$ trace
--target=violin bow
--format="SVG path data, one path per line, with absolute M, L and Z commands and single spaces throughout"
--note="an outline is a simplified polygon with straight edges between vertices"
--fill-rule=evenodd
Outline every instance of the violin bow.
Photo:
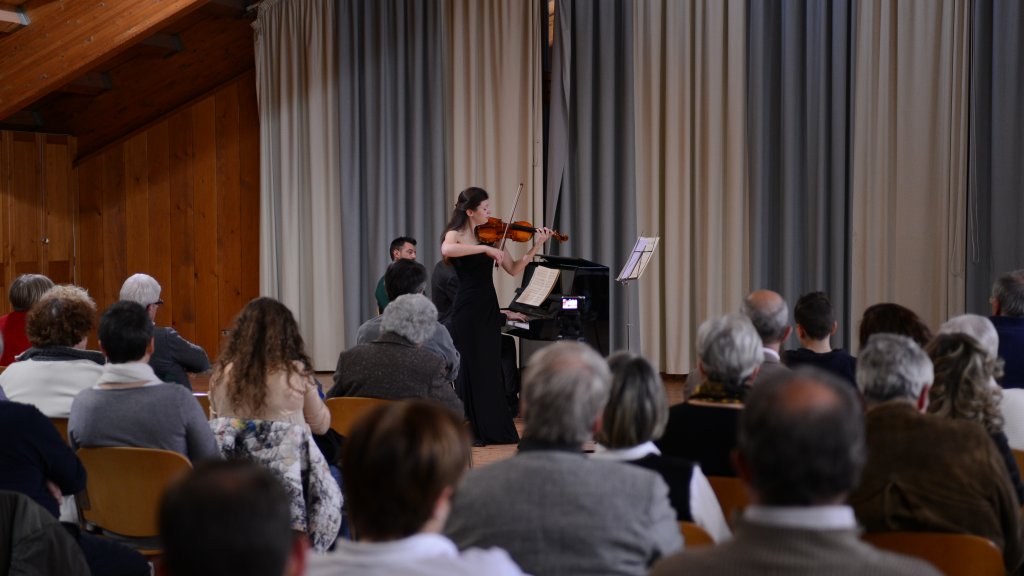
M 514 218 L 514 215 L 517 208 L 524 185 L 521 181 L 520 181 L 517 191 L 514 203 L 509 217 L 506 221 L 506 225 L 499 248 L 503 253 L 505 249 L 505 244 L 507 241 L 507 235 Z M 495 267 L 499 266 L 496 262 Z

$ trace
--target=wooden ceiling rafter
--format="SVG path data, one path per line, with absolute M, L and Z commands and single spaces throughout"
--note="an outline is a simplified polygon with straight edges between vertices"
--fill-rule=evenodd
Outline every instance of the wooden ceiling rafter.
M 0 38 L 0 118 L 5 118 L 89 71 L 98 64 L 157 32 L 171 20 L 201 7 L 208 0 L 119 0 L 115 2 L 50 2 L 28 10 L 31 26 Z

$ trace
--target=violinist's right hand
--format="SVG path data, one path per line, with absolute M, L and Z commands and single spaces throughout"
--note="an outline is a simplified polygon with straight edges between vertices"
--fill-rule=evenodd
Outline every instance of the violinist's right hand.
M 493 247 L 487 247 L 485 252 L 491 259 L 495 261 L 496 265 L 500 266 L 504 258 L 504 251 L 498 249 Z

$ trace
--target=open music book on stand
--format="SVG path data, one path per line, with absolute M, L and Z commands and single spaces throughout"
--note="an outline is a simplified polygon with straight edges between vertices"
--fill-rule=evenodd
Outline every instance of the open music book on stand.
M 660 239 L 659 237 L 644 237 L 640 236 L 637 241 L 626 263 L 615 280 L 622 283 L 626 290 L 626 350 L 631 349 L 630 342 L 631 323 L 630 318 L 631 301 L 629 295 L 629 282 L 633 280 L 639 280 L 652 259 Z

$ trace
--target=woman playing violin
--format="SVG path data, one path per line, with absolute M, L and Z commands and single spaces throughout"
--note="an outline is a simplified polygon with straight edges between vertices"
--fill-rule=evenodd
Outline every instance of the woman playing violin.
M 444 235 L 441 249 L 443 256 L 451 261 L 459 278 L 459 288 L 454 301 L 448 326 L 456 348 L 460 352 L 461 364 L 456 390 L 463 401 L 477 444 L 502 444 L 518 442 L 519 438 L 505 399 L 500 365 L 501 349 L 501 327 L 505 324 L 506 316 L 500 312 L 492 277 L 493 263 L 514 276 L 522 272 L 552 234 L 549 228 L 537 229 L 534 234 L 535 243 L 522 258 L 516 259 L 505 249 L 481 243 L 475 233 L 476 227 L 486 223 L 491 214 L 487 191 L 473 186 L 461 192 Z M 519 314 L 509 313 L 508 317 L 523 319 Z

